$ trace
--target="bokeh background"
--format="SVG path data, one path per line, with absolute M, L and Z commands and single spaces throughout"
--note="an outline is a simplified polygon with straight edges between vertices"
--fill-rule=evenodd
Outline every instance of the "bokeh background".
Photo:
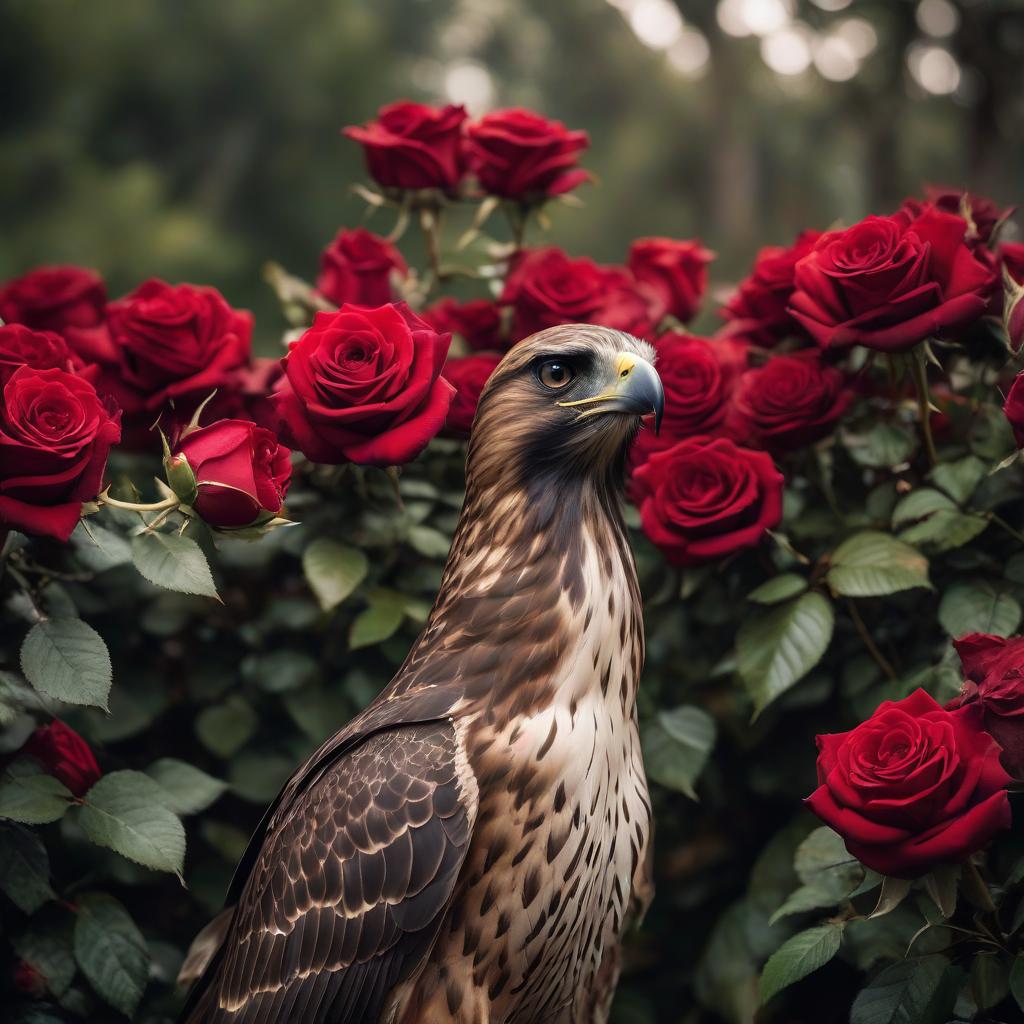
M 365 207 L 347 188 L 361 173 L 361 153 L 337 131 L 395 98 L 464 102 L 474 114 L 499 105 L 527 105 L 590 132 L 593 146 L 585 162 L 601 181 L 583 191 L 586 212 L 555 208 L 555 236 L 572 253 L 619 262 L 631 237 L 652 233 L 699 237 L 721 255 L 713 274 L 720 288 L 744 274 L 758 245 L 787 242 L 798 229 L 888 211 L 925 182 L 971 187 L 1006 203 L 1019 197 L 1024 165 L 1024 4 L 1017 0 L 352 0 L 290 0 L 286 4 L 241 0 L 1 0 L 0 19 L 0 279 L 38 263 L 67 261 L 98 268 L 117 296 L 148 275 L 216 284 L 233 303 L 256 311 L 258 345 L 273 352 L 282 322 L 259 269 L 271 257 L 310 277 L 319 251 L 340 225 L 357 223 Z

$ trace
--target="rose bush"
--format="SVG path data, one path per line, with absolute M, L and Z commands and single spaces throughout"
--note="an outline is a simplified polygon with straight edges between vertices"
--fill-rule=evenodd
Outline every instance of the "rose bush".
M 384 229 L 341 228 L 310 284 L 274 264 L 266 275 L 282 304 L 278 355 L 251 356 L 251 318 L 214 289 L 151 280 L 111 303 L 97 274 L 74 267 L 32 269 L 0 289 L 0 769 L 0 1006 L 17 1024 L 172 1020 L 183 998 L 172 980 L 195 933 L 216 915 L 247 837 L 294 766 L 370 700 L 406 656 L 435 596 L 462 495 L 465 442 L 480 391 L 502 352 L 546 325 L 590 321 L 639 333 L 653 344 L 667 399 L 661 434 L 642 428 L 629 457 L 627 521 L 643 596 L 648 649 L 637 714 L 657 822 L 655 904 L 625 952 L 616 1020 L 717 1022 L 1014 1020 L 1020 1013 L 1024 932 L 1024 860 L 1018 832 L 1021 759 L 1024 569 L 1024 395 L 1018 374 L 1024 263 L 1003 203 L 942 190 L 840 229 L 793 224 L 794 245 L 762 249 L 737 285 L 696 239 L 637 239 L 618 266 L 569 255 L 541 238 L 545 205 L 582 181 L 583 134 L 525 111 L 500 112 L 472 122 L 461 108 L 399 103 L 350 134 L 362 145 L 374 185 L 358 188 Z

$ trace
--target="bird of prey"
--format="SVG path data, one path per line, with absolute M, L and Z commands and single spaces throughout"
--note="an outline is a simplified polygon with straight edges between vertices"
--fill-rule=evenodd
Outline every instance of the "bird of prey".
M 191 1024 L 439 1024 L 577 1024 L 605 1021 L 618 974 L 620 936 L 626 923 L 643 912 L 652 892 L 648 858 L 651 812 L 638 735 L 635 696 L 645 652 L 640 597 L 620 504 L 626 449 L 648 412 L 660 419 L 664 397 L 650 345 L 617 331 L 583 324 L 546 329 L 510 349 L 481 395 L 469 448 L 466 498 L 435 603 L 424 629 L 393 680 L 366 710 L 322 745 L 285 785 L 253 837 L 237 869 L 225 911 L 194 943 L 188 970 L 202 969 L 180 1019 Z

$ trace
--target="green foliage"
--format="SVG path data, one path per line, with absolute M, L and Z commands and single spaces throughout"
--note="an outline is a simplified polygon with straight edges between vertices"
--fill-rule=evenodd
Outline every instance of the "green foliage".
M 56 618 L 39 621 L 29 632 L 21 648 L 21 666 L 26 677 L 41 694 L 69 703 L 90 705 L 106 709 L 112 678 L 110 657 L 104 639 L 90 626 L 78 618 Z
M 959 981 L 957 969 L 942 955 L 931 955 L 924 957 L 900 961 L 885 968 L 858 994 L 851 1011 L 850 1024 L 944 1024 L 952 1011 Z
M 764 612 L 754 613 L 741 624 L 736 638 L 738 667 L 752 697 L 757 714 L 807 674 L 819 661 L 828 647 L 834 626 L 834 613 L 830 602 L 819 593 L 808 593 Z
M 26 760 L 18 760 L 7 766 L 0 778 L 0 817 L 26 824 L 42 824 L 59 820 L 68 809 L 72 796 L 69 790 L 57 779 L 45 773 L 33 762 Z
M 679 791 L 694 799 L 698 799 L 693 785 L 701 773 L 714 745 L 716 732 L 716 726 L 713 717 L 699 707 L 685 706 L 668 711 L 661 711 L 646 727 L 643 734 L 643 744 L 645 764 L 649 778 L 660 784 Z
M 197 542 L 189 537 L 154 530 L 140 533 L 132 539 L 132 556 L 135 567 L 148 580 L 157 586 L 181 593 L 217 597 L 216 586 L 206 557 Z
M 824 965 L 839 952 L 843 928 L 842 923 L 831 923 L 806 930 L 793 936 L 774 952 L 765 965 L 761 980 L 761 999 L 764 1004 L 783 989 L 793 984 Z
M 0 842 L 4 850 L 4 857 L 0 859 L 0 888 L 25 914 L 32 914 L 55 896 L 49 880 L 50 871 L 48 854 L 45 846 L 38 835 L 26 828 L 6 822 L 0 822 Z
M 77 964 L 97 994 L 105 1001 L 130 1018 L 133 1014 L 145 990 L 150 959 L 145 940 L 123 906 L 111 896 L 103 893 L 86 893 L 78 899 L 74 936 L 74 951 Z
M 835 594 L 850 597 L 882 596 L 913 588 L 930 586 L 928 578 L 928 561 L 913 548 L 889 535 L 875 531 L 865 531 L 846 540 L 832 553 L 826 581 Z
M 80 813 L 80 825 L 92 841 L 146 867 L 181 874 L 184 859 L 185 835 L 181 821 L 167 806 L 174 800 L 163 787 L 147 775 L 135 771 L 123 770 L 104 775 L 86 794 Z
M 322 537 L 314 540 L 303 553 L 302 562 L 306 578 L 324 611 L 330 611 L 347 598 L 366 577 L 369 566 L 366 555 L 358 549 Z

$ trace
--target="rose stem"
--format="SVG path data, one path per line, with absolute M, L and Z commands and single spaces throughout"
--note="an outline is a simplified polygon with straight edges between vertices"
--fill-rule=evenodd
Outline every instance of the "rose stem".
M 125 502 L 112 498 L 105 492 L 97 497 L 100 502 L 116 508 L 139 512 L 156 512 L 177 507 L 180 503 L 178 497 L 171 497 L 155 503 L 137 503 Z
M 847 597 L 846 603 L 855 628 L 868 651 L 890 681 L 895 682 L 898 678 L 894 669 L 878 647 L 866 626 L 853 600 Z
M 927 455 L 931 466 L 936 466 L 939 460 L 936 451 L 931 428 L 930 415 L 930 399 L 928 386 L 926 357 L 922 344 L 914 348 L 911 361 L 915 387 L 917 393 L 919 417 Z

